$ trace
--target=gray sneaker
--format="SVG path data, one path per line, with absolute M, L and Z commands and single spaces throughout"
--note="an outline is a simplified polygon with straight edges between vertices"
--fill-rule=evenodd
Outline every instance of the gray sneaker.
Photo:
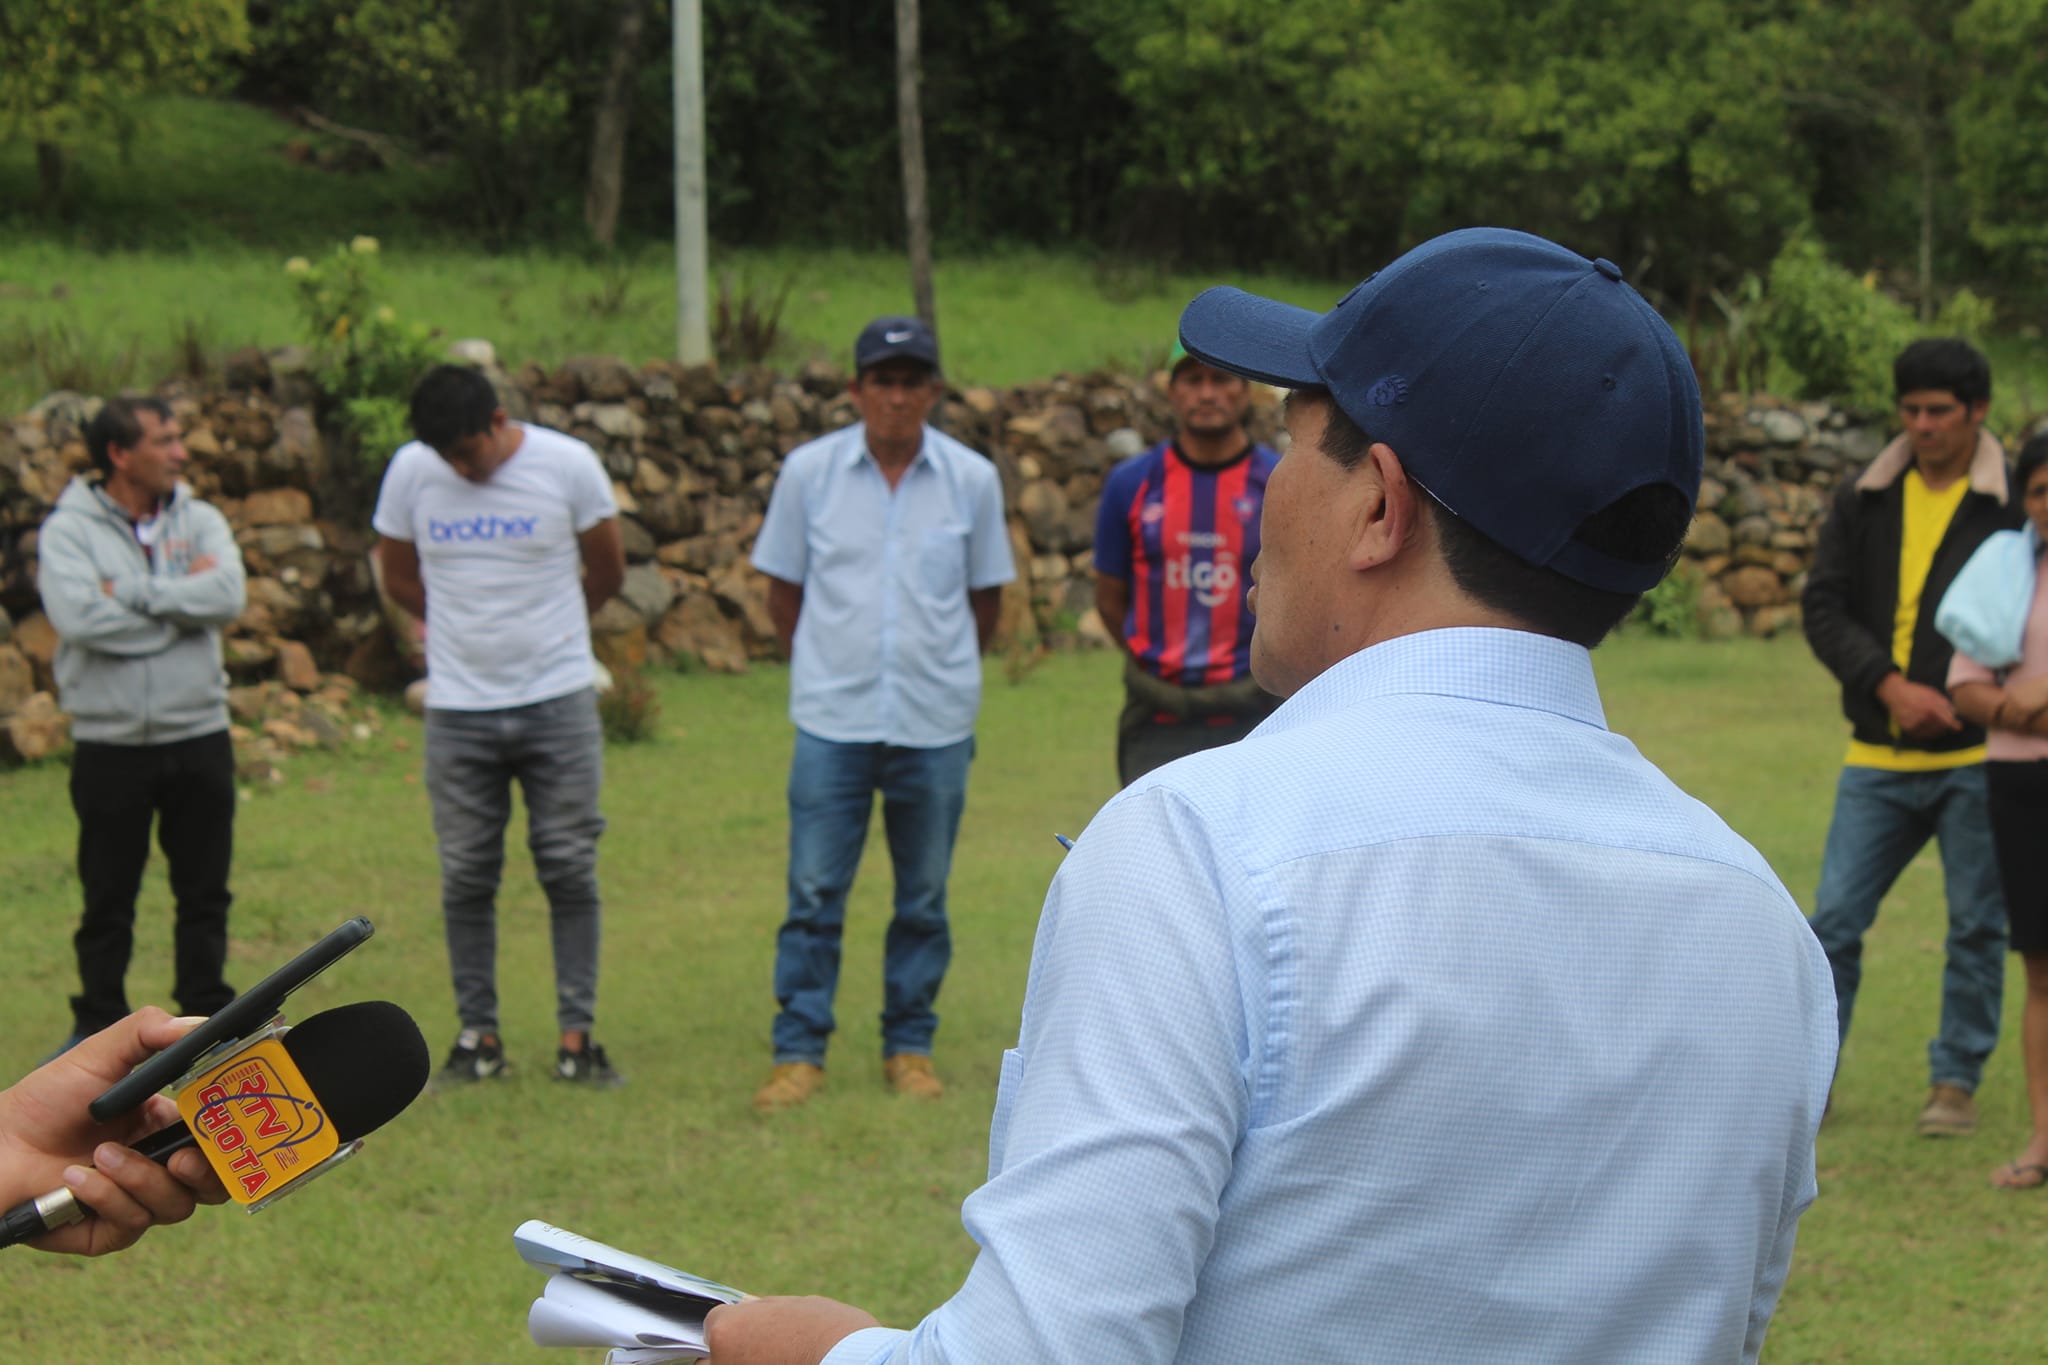
M 473 1029 L 463 1029 L 435 1079 L 436 1086 L 449 1086 L 505 1078 L 511 1069 L 505 1059 L 501 1040 L 496 1034 L 485 1034 Z

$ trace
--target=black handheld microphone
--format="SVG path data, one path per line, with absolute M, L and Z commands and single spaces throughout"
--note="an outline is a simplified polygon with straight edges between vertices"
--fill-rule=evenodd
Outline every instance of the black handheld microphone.
M 368 1001 L 327 1009 L 288 1029 L 280 1041 L 345 1146 L 377 1129 L 404 1110 L 424 1088 L 430 1072 L 430 1053 L 417 1024 L 404 1009 L 388 1001 Z M 16 1205 L 0 1218 L 0 1247 L 10 1246 L 78 1221 L 91 1212 L 66 1188 Z M 199 1141 L 188 1124 L 180 1121 L 139 1140 L 133 1150 L 158 1163 Z

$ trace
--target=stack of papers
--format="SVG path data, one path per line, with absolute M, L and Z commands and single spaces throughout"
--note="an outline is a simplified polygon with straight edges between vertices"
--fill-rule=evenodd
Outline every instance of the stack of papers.
M 528 1330 L 537 1345 L 609 1349 L 607 1365 L 661 1365 L 665 1362 L 706 1358 L 702 1321 L 713 1307 L 747 1297 L 739 1291 L 583 1237 L 538 1220 L 529 1220 L 514 1231 L 515 1246 L 526 1263 L 550 1273 L 546 1286 L 529 1311 Z

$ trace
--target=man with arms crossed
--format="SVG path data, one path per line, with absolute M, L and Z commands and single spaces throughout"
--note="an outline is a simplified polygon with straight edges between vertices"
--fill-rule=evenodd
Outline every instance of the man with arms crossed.
M 1993 845 L 1984 776 L 1985 731 L 1958 716 L 1945 689 L 1953 648 L 1934 626 L 1936 610 L 1954 577 L 1989 534 L 2020 525 L 2020 510 L 2010 495 L 2003 447 L 1984 427 L 1991 389 L 1990 365 L 1982 354 L 1958 339 L 1925 339 L 1908 346 L 1894 363 L 1895 388 L 1904 432 L 1836 492 L 1801 600 L 1805 634 L 1815 654 L 1841 684 L 1841 708 L 1853 727 L 1825 848 L 1811 924 L 1831 963 L 1837 999 L 1839 1039 L 1845 1044 L 1861 975 L 1862 941 L 1892 883 L 1932 836 L 1938 841 L 1946 885 L 1948 929 L 1940 1024 L 1928 1050 L 1931 1089 L 1916 1126 L 1928 1137 L 1969 1135 L 1976 1127 L 1975 1091 L 1998 1036 L 2004 976 L 2005 909 Z
M 66 1047 L 124 1018 L 136 901 L 155 823 L 175 902 L 173 996 L 188 1015 L 211 1015 L 236 996 L 223 976 L 228 949 L 229 879 L 237 793 L 219 632 L 244 609 L 243 565 L 228 521 L 179 478 L 189 458 L 177 422 L 161 399 L 108 398 L 86 430 L 93 471 L 70 482 L 40 533 L 38 585 L 45 610 L 61 641 L 54 666 L 62 704 L 70 714 L 76 746 L 70 776 L 70 795 L 79 820 L 78 867 L 85 907 L 74 940 L 81 986 L 71 1001 L 74 1027 Z
M 613 1087 L 622 1081 L 593 1035 L 601 919 L 596 869 L 603 742 L 595 695 L 588 617 L 617 591 L 625 574 L 622 543 L 611 485 L 594 450 L 561 432 L 508 419 L 488 379 L 474 369 L 444 364 L 423 377 L 410 399 L 415 440 L 397 450 L 386 472 L 374 518 L 385 590 L 427 625 L 426 773 L 442 869 L 442 902 L 461 1032 L 438 1078 L 445 1083 L 493 1079 L 506 1074 L 495 982 L 495 908 L 513 780 L 519 781 L 529 817 L 528 843 L 550 910 L 559 1036 L 554 1075 L 559 1080 Z
M 769 608 L 791 667 L 790 715 L 797 731 L 788 787 L 790 842 L 787 915 L 777 938 L 773 1071 L 753 1102 L 763 1112 L 801 1104 L 823 1086 L 846 900 L 864 843 L 875 791 L 880 790 L 895 880 L 894 913 L 886 939 L 881 1023 L 885 1081 L 900 1094 L 935 1100 L 944 1094 L 930 1058 L 937 995 L 951 954 L 945 888 L 966 791 L 981 684 L 980 653 L 995 633 L 1001 586 L 1014 577 L 998 475 L 988 459 L 925 424 L 943 392 L 936 338 L 916 317 L 884 317 L 869 324 L 857 338 L 851 395 L 862 421 L 791 451 L 779 474 L 751 560 L 769 579 Z
M 1279 456 L 1251 440 L 1243 425 L 1251 393 L 1247 380 L 1194 359 L 1176 342 L 1171 354 L 1168 399 L 1177 423 L 1174 438 L 1119 464 L 1105 481 L 1093 549 L 1097 612 L 1124 652 L 1125 705 L 1119 719 L 1118 772 L 1123 785 L 1174 758 L 1241 739 L 1278 704 L 1251 676 L 1247 569 L 1257 555 L 1260 512 L 1266 483 Z
M 1606 728 L 1588 651 L 1661 576 L 1683 541 L 1702 469 L 1698 389 L 1676 337 L 1613 267 L 1521 233 L 1477 228 L 1421 245 L 1320 314 L 1214 289 L 1182 315 L 1181 338 L 1204 362 L 1289 388 L 1289 449 L 1268 483 L 1253 601 L 1255 676 L 1287 701 L 1251 737 L 1159 768 L 1107 803 L 1062 863 L 1040 922 L 1018 1047 L 1005 1057 L 992 1128 L 990 1178 L 962 1213 L 982 1252 L 959 1293 L 906 1334 L 828 1299 L 768 1299 L 715 1309 L 707 1324 L 716 1365 L 788 1362 L 1379 1360 L 1528 1361 L 1755 1360 L 1785 1277 L 1798 1215 L 1815 1196 L 1814 1139 L 1836 1050 L 1827 965 L 1794 903 L 1757 853 Z

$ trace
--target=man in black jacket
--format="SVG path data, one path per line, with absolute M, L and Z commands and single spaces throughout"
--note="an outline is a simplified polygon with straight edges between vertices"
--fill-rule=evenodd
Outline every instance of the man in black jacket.
M 1957 716 L 1944 689 L 1952 648 L 1934 629 L 1935 608 L 1958 571 L 1991 532 L 2019 525 L 2002 445 L 1983 428 L 1990 394 L 1990 368 L 1983 354 L 1959 339 L 1923 339 L 1906 348 L 1893 367 L 1903 434 L 1836 492 L 1802 601 L 1806 635 L 1814 652 L 1841 684 L 1842 708 L 1853 729 L 1826 844 L 1812 925 L 1832 965 L 1841 1034 L 1845 1041 L 1861 974 L 1862 938 L 1894 880 L 1932 836 L 1939 842 L 1950 919 L 1939 1032 L 1929 1046 L 1931 1093 L 1917 1123 L 1922 1136 L 1964 1136 L 1975 1128 L 1974 1090 L 1997 1039 L 2004 972 L 2005 916 L 1990 836 L 1982 768 L 1985 734 Z

